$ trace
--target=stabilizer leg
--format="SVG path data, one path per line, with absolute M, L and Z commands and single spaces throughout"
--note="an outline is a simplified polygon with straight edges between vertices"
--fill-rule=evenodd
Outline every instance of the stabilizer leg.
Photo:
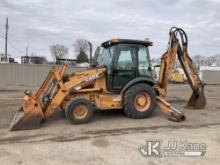
M 170 104 L 162 98 L 158 96 L 157 97 L 157 106 L 161 112 L 163 112 L 168 118 L 168 119 L 176 122 L 180 122 L 185 120 L 185 115 L 181 112 L 179 111 L 175 108 L 170 105 L 172 104 Z

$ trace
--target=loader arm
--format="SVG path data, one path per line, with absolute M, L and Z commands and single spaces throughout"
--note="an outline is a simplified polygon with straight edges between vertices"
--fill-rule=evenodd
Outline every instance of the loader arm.
M 180 117 L 177 116 L 181 115 L 181 113 L 170 105 L 169 103 L 164 100 L 164 98 L 167 94 L 167 87 L 169 82 L 171 78 L 171 75 L 175 66 L 176 56 L 178 56 L 178 60 L 179 60 L 182 67 L 187 78 L 187 80 L 191 87 L 193 92 L 188 102 L 187 107 L 191 109 L 199 109 L 203 108 L 206 104 L 206 100 L 204 94 L 204 84 L 199 78 L 197 70 L 194 68 L 193 63 L 187 52 L 187 47 L 188 41 L 186 33 L 181 29 L 179 28 L 173 27 L 170 31 L 170 38 L 167 51 L 162 55 L 161 60 L 159 76 L 159 80 L 155 86 L 155 90 L 158 96 L 157 99 L 159 109 L 173 119 L 176 120 Z M 181 46 L 177 36 L 178 35 L 179 35 L 181 39 Z
M 10 130 L 30 129 L 39 128 L 41 121 L 47 118 L 48 117 L 44 114 L 48 111 L 45 111 L 50 103 L 50 99 L 52 98 L 52 94 L 57 92 L 58 90 L 58 86 L 59 78 L 56 76 L 59 75 L 62 77 L 63 73 L 64 74 L 66 67 L 65 65 L 61 65 L 58 69 L 54 67 L 52 67 L 52 68 L 48 74 L 40 87 L 36 93 L 37 94 L 32 94 L 32 92 L 26 90 L 24 93 L 25 95 L 23 101 L 23 105 L 16 113 L 12 121 L 10 126 Z M 58 81 L 56 81 L 56 78 L 58 78 Z
M 10 127 L 10 130 L 17 130 L 30 129 L 39 128 L 41 121 L 48 118 L 59 108 L 66 96 L 70 93 L 76 93 L 81 91 L 83 87 L 90 83 L 93 83 L 93 81 L 104 76 L 105 68 L 97 69 L 92 69 L 82 73 L 74 73 L 77 75 L 72 76 L 66 81 L 63 80 L 64 74 L 66 69 L 66 65 L 61 65 L 59 68 L 53 67 L 43 82 L 36 94 L 32 94 L 30 91 L 25 91 L 24 102 L 23 100 L 23 105 L 15 115 Z M 93 88 L 92 90 L 101 90 L 99 89 Z

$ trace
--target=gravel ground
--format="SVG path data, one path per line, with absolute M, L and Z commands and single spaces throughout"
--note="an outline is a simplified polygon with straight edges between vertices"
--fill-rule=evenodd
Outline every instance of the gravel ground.
M 179 123 L 172 122 L 167 120 L 164 115 L 157 111 L 151 118 L 138 120 L 130 119 L 123 115 L 123 110 L 119 111 L 97 112 L 94 117 L 92 122 L 84 125 L 72 125 L 66 120 L 62 111 L 57 111 L 54 116 L 42 124 L 40 129 L 35 130 L 10 132 L 8 128 L 13 116 L 21 105 L 23 94 L 25 87 L 8 87 L 0 85 L 0 153 L 0 159 L 1 165 L 7 164 L 49 164 L 53 165 L 68 164 L 136 164 L 211 164 L 219 164 L 220 158 L 219 148 L 220 144 L 220 86 L 206 86 L 205 91 L 207 102 L 206 108 L 202 110 L 188 110 L 184 108 L 192 90 L 186 85 L 170 85 L 167 99 L 176 108 L 185 113 L 186 117 L 186 121 Z M 146 157 L 140 154 L 138 147 L 145 144 L 147 140 L 161 140 L 162 144 L 161 148 L 165 147 L 169 140 L 184 141 L 192 143 L 206 143 L 206 152 L 204 156 L 196 157 L 171 156 L 169 157 L 162 155 L 162 157 Z

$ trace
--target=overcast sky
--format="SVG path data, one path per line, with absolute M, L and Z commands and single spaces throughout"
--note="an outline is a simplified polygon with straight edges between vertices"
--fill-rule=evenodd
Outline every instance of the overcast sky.
M 220 0 L 107 0 L 31 0 L 0 0 L 0 52 L 4 53 L 4 40 L 1 35 L 4 35 L 5 19 L 7 16 L 9 19 L 9 43 L 8 51 L 13 57 L 18 58 L 25 53 L 25 46 L 29 45 L 29 51 L 41 56 L 46 56 L 49 60 L 51 57 L 48 45 L 60 43 L 66 45 L 69 49 L 69 57 L 73 59 L 73 49 L 72 44 L 76 38 L 85 38 L 92 42 L 96 46 L 102 42 L 114 38 L 122 38 L 143 39 L 147 37 L 154 42 L 154 46 L 150 48 L 151 58 L 156 57 L 160 57 L 165 50 L 167 45 L 169 28 L 174 25 L 181 27 L 187 32 L 189 40 L 189 51 L 190 55 L 194 55 L 198 54 L 210 56 L 215 54 L 220 53 Z

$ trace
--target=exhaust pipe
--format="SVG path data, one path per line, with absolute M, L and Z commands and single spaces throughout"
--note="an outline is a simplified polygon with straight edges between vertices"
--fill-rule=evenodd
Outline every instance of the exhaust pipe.
M 92 43 L 88 41 L 88 44 L 90 48 L 90 51 L 89 62 L 91 65 L 92 59 Z

